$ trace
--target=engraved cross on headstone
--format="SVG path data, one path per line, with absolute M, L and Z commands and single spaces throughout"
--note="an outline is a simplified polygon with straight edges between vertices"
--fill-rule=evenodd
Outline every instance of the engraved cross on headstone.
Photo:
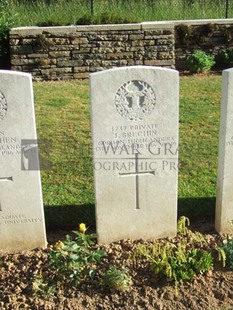
M 135 201 L 136 209 L 140 209 L 139 204 L 139 176 L 142 176 L 155 175 L 155 171 L 140 171 L 139 173 L 138 164 L 138 153 L 136 153 L 135 156 L 135 172 L 123 173 L 119 173 L 119 177 L 123 177 L 134 176 L 135 178 Z
M 0 182 L 4 182 L 13 181 L 13 177 L 12 176 L 10 177 L 0 177 Z M 0 203 L 0 211 L 2 211 L 1 202 Z

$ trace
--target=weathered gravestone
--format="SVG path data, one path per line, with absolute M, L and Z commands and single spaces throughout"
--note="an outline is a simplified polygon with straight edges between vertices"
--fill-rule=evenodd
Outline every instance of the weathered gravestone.
M 0 71 L 0 237 L 0 250 L 7 251 L 29 250 L 38 247 L 42 247 L 46 246 L 46 239 L 41 187 L 35 124 L 32 83 L 31 76 L 25 73 L 19 73 L 7 71 Z
M 219 148 L 218 169 L 217 192 L 216 204 L 215 225 L 217 231 L 221 233 L 232 233 L 233 231 L 233 186 L 233 69 L 223 70 L 222 79 L 222 91 L 221 108 L 220 127 Z
M 91 75 L 91 101 L 93 148 L 96 206 L 96 214 L 98 241 L 103 244 L 122 239 L 148 239 L 175 235 L 177 223 L 177 191 L 178 105 L 179 98 L 178 89 L 178 72 L 174 70 L 142 66 L 134 66 L 125 68 L 113 69 Z

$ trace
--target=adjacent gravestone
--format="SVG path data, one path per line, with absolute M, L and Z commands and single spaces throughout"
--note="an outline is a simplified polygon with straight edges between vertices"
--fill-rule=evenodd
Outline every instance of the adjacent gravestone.
M 5 251 L 29 250 L 38 247 L 42 247 L 46 246 L 46 239 L 41 187 L 35 122 L 34 112 L 32 82 L 31 75 L 24 73 L 18 73 L 10 71 L 0 71 L 0 236 L 0 250 Z
M 146 239 L 172 236 L 176 235 L 177 219 L 177 196 L 178 126 L 179 76 L 176 70 L 142 66 L 134 66 L 125 68 L 113 69 L 97 73 L 91 74 L 91 101 L 95 188 L 96 204 L 96 214 L 98 241 L 103 244 L 122 239 Z
M 233 233 L 233 164 L 233 69 L 223 70 L 222 79 L 222 89 L 221 110 L 220 127 L 219 150 L 218 169 L 217 192 L 216 203 L 215 226 L 217 231 L 221 233 Z

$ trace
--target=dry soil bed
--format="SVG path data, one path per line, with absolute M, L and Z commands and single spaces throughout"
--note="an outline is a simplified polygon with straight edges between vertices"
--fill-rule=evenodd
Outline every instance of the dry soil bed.
M 101 272 L 108 266 L 113 264 L 128 267 L 133 280 L 133 285 L 130 291 L 118 293 L 105 290 L 99 285 L 97 281 L 86 281 L 77 288 L 61 284 L 57 292 L 52 296 L 34 296 L 32 286 L 34 280 L 34 276 L 40 274 L 41 270 L 46 274 L 47 262 L 47 250 L 37 250 L 14 254 L 2 254 L 1 258 L 0 291 L 0 309 L 76 309 L 164 309 L 199 309 L 203 310 L 208 309 L 233 309 L 233 272 L 223 268 L 218 263 L 214 270 L 205 275 L 199 276 L 189 282 L 185 282 L 180 286 L 178 295 L 175 294 L 173 283 L 166 282 L 166 280 L 156 281 L 152 273 L 141 266 L 135 265 L 131 259 L 133 251 L 140 241 L 126 240 L 114 243 L 109 246 L 104 247 L 105 255 L 100 266 Z M 209 243 L 213 243 L 221 241 L 220 237 L 213 233 L 212 227 L 207 227 L 205 235 Z M 48 235 L 49 245 L 64 237 L 65 232 L 54 232 Z

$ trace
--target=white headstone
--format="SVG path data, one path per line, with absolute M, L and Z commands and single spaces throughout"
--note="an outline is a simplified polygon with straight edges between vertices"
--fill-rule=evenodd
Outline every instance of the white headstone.
M 91 74 L 91 103 L 93 148 L 97 226 L 98 242 L 103 243 L 108 243 L 122 239 L 144 239 L 157 238 L 175 235 L 177 226 L 177 204 L 178 124 L 179 76 L 176 70 L 142 66 L 125 67 Z
M 29 250 L 34 248 L 46 246 L 46 239 L 41 187 L 35 122 L 32 84 L 31 75 L 26 73 L 20 73 L 9 71 L 0 71 L 0 237 L 0 250 L 5 251 L 10 251 Z
M 233 233 L 233 164 L 233 69 L 228 69 L 223 71 L 222 78 L 222 89 L 221 108 L 220 127 L 219 148 L 218 169 L 217 192 L 216 203 L 215 226 L 217 231 L 221 233 Z

